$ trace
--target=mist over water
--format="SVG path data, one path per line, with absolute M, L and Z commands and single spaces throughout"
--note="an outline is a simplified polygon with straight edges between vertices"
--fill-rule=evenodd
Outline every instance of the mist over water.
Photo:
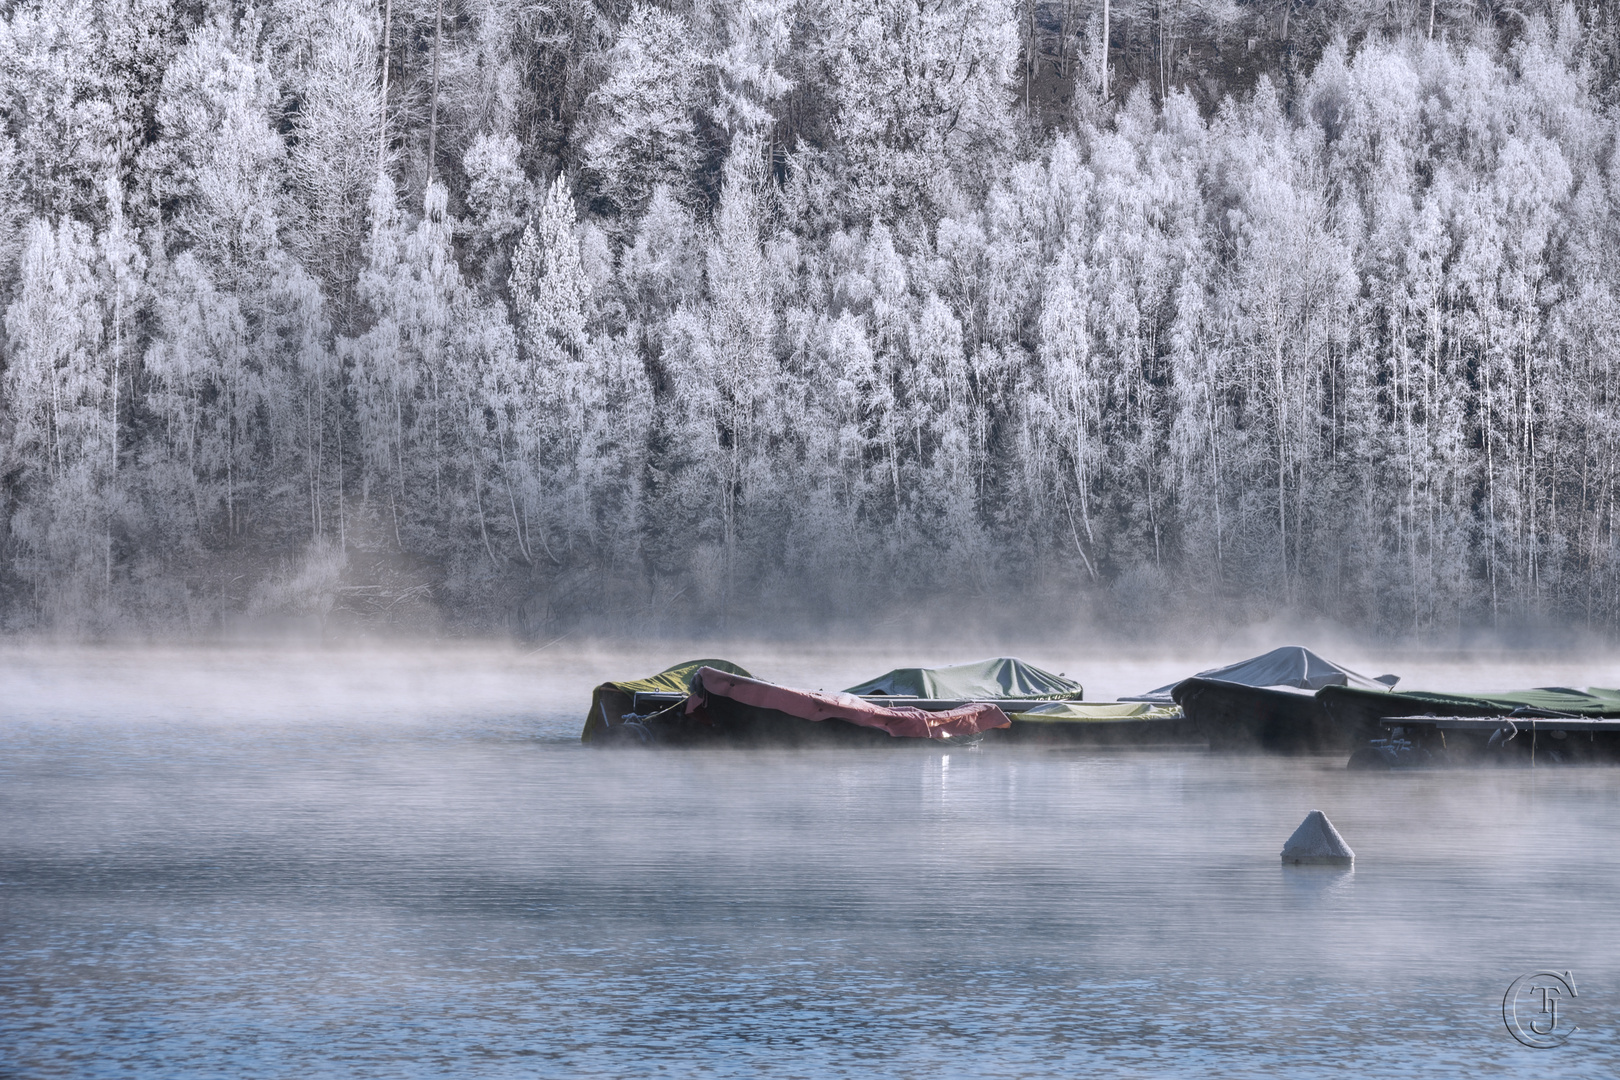
M 23 1076 L 1201 1076 L 1619 1075 L 1620 907 L 1620 771 L 1583 769 L 1347 773 L 1342 760 L 1221 757 L 1190 751 L 1047 750 L 989 743 L 976 750 L 905 745 L 878 751 L 592 751 L 576 742 L 591 685 L 701 655 L 729 656 L 771 680 L 833 690 L 901 662 L 945 662 L 979 655 L 853 644 L 777 654 L 723 646 L 318 652 L 7 651 L 0 662 L 0 1074 Z M 1620 683 L 1613 659 L 1390 657 L 1334 652 L 1334 659 L 1437 689 Z M 1575 972 L 1579 1034 L 1557 1051 L 1520 1048 L 1501 1025 L 1501 995 L 1514 976 L 1543 967 Z M 1093 700 L 1149 688 L 1234 655 L 1084 657 L 1050 646 L 1025 658 L 1082 679 Z M 1310 809 L 1323 809 L 1358 853 L 1353 873 L 1281 867 L 1281 843 Z

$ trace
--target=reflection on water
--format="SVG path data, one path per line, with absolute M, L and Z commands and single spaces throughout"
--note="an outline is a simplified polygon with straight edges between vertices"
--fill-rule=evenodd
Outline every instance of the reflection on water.
M 1354 884 L 1354 867 L 1344 868 L 1328 865 L 1298 865 L 1282 864 L 1281 869 L 1284 882 L 1289 889 L 1313 903 L 1323 902 L 1348 893 Z
M 319 671 L 301 661 L 100 661 L 85 670 L 14 656 L 0 687 L 0 1074 L 23 1076 L 1019 1076 L 1619 1076 L 1620 905 L 1620 769 L 1350 774 L 1339 761 L 1213 758 L 1200 754 L 901 747 L 881 752 L 591 752 L 573 742 L 595 665 L 359 658 Z M 1552 1052 L 1519 1048 L 1501 1025 L 1501 993 L 1517 974 L 1539 968 L 1573 969 L 1580 986 L 1576 1041 Z M 1311 808 L 1323 809 L 1358 853 L 1354 870 L 1280 866 L 1280 845 Z

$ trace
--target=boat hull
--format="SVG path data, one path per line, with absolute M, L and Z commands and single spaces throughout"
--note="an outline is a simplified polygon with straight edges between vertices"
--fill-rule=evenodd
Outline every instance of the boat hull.
M 608 727 L 592 741 L 597 745 L 650 745 L 680 747 L 786 748 L 790 749 L 916 746 L 949 747 L 977 742 L 981 736 L 933 739 L 896 737 L 879 728 L 865 727 L 835 717 L 812 721 L 772 709 L 746 704 L 716 695 L 709 698 L 699 710 L 687 714 L 683 703 L 646 718 Z
M 844 693 L 798 690 L 703 666 L 692 676 L 689 696 L 650 714 L 623 714 L 619 723 L 591 736 L 592 743 L 623 744 L 826 746 L 859 746 L 908 744 L 957 745 L 977 741 L 987 729 L 1007 728 L 1009 721 L 997 704 L 967 703 L 952 709 L 926 710 L 911 705 L 879 703 Z
M 1343 752 L 1366 740 L 1331 716 L 1314 695 L 1194 678 L 1175 685 L 1171 695 L 1183 709 L 1194 733 L 1207 741 L 1211 750 L 1262 752 L 1280 754 L 1321 754 Z
M 1010 727 L 986 733 L 989 741 L 1044 745 L 1110 746 L 1203 746 L 1206 740 L 1185 717 L 1170 719 L 1149 718 L 1100 721 L 1034 721 L 1012 714 Z
M 1590 765 L 1620 765 L 1620 718 L 1470 716 L 1428 715 L 1385 718 L 1382 724 L 1386 736 L 1354 751 L 1346 765 L 1352 769 L 1392 769 L 1406 767 L 1458 767 Z
M 1381 723 L 1385 718 L 1403 716 L 1421 712 L 1437 716 L 1476 716 L 1505 715 L 1513 710 L 1511 706 L 1497 706 L 1482 700 L 1464 700 L 1449 702 L 1433 697 L 1418 698 L 1413 695 L 1395 692 L 1383 694 L 1342 687 L 1324 687 L 1317 695 L 1317 701 L 1335 726 L 1350 733 L 1357 746 L 1383 736 Z

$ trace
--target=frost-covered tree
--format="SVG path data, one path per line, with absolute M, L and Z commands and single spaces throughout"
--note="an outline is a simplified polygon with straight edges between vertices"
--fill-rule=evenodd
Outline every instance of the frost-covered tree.
M 576 221 L 573 200 L 563 177 L 559 176 L 549 188 L 548 194 L 528 224 L 515 253 L 510 284 L 516 318 L 523 331 L 523 344 L 531 354 L 548 360 L 560 354 L 578 353 L 586 342 L 586 312 L 590 297 L 590 284 L 583 271 L 578 240 L 574 233 Z
M 519 471 L 525 519 L 535 521 L 543 534 L 556 530 L 561 537 L 584 529 L 589 518 L 589 492 L 582 488 L 575 468 L 584 450 L 589 408 L 592 402 L 594 374 L 585 362 L 590 284 L 582 266 L 573 200 L 564 178 L 559 175 L 532 216 L 513 256 L 510 286 L 523 366 L 509 409 L 513 460 Z
M 840 615 L 928 592 L 947 604 L 992 594 L 1250 618 L 1284 607 L 1399 633 L 1428 634 L 1530 618 L 1620 628 L 1619 201 L 1613 3 L 1503 5 L 1064 0 L 591 5 L 580 0 L 271 0 L 255 8 L 158 0 L 29 0 L 0 12 L 0 516 L 0 620 L 92 628 L 124 618 L 204 627 L 234 609 L 293 604 L 338 618 L 410 603 L 481 628 L 583 617 L 618 627 L 801 611 Z
M 161 212 L 163 245 L 152 265 L 154 305 L 151 338 L 144 359 L 152 434 L 145 447 L 154 512 L 169 553 L 233 544 L 251 533 L 263 541 L 282 534 L 309 538 L 335 494 L 326 455 L 324 406 L 316 404 L 331 388 L 315 385 L 332 377 L 325 358 L 324 300 L 319 287 L 282 246 L 284 146 L 270 125 L 270 74 L 257 53 L 258 24 L 215 22 L 199 31 L 170 67 L 157 108 L 158 138 L 144 156 L 149 197 Z
M 485 294 L 504 295 L 511 268 L 510 259 L 515 243 L 525 226 L 534 192 L 519 163 L 520 149 L 518 140 L 510 135 L 496 136 L 481 132 L 463 157 L 463 170 L 467 177 L 466 195 L 471 262 L 478 272 Z
M 385 526 L 399 551 L 419 544 L 432 551 L 442 550 L 448 496 L 447 421 L 461 418 L 447 394 L 453 316 L 462 286 L 450 249 L 450 227 L 443 188 L 431 187 L 419 223 L 411 229 L 396 207 L 392 183 L 379 175 L 372 195 L 367 260 L 359 278 L 358 295 L 368 308 L 371 324 L 366 332 L 346 344 L 347 360 L 352 364 L 357 433 L 363 465 L 360 497 L 383 510 Z
M 635 4 L 607 61 L 608 74 L 589 101 L 592 123 L 580 149 L 596 195 L 607 213 L 617 216 L 627 228 L 630 216 L 640 212 L 656 187 L 664 184 L 683 200 L 695 198 L 702 155 L 697 128 L 698 60 L 687 21 L 679 14 L 643 4 Z
M 866 219 L 876 212 L 889 220 L 908 211 L 932 207 L 945 197 L 939 181 L 955 174 L 971 180 L 988 179 L 980 170 L 1006 153 L 1011 127 L 1010 80 L 1017 40 L 1011 10 L 998 0 L 929 0 L 923 3 L 884 0 L 876 4 L 839 1 L 828 6 L 828 37 L 816 47 L 826 67 L 837 150 L 828 167 L 837 169 L 846 210 Z
M 110 615 L 108 529 L 112 510 L 118 416 L 114 402 L 117 377 L 106 349 L 94 238 L 84 224 L 65 220 L 56 225 L 37 218 L 30 224 L 17 297 L 7 309 L 5 323 L 11 348 L 3 383 L 12 455 L 23 473 L 17 482 L 23 497 L 8 526 L 20 550 L 18 573 L 29 586 L 35 609 L 47 619 L 75 626 L 95 612 Z
M 123 153 L 133 139 L 132 118 L 120 105 L 117 83 L 107 62 L 105 16 L 112 13 L 93 0 L 71 0 L 67 3 L 19 4 L 8 10 L 0 34 L 0 100 L 4 100 L 8 132 L 13 137 L 27 209 L 41 217 L 75 216 L 83 220 L 92 220 L 100 201 L 100 179 L 118 170 Z
M 381 99 L 379 95 L 378 46 L 371 7 L 347 3 L 330 4 L 311 28 L 312 54 L 296 76 L 297 110 L 294 122 L 296 135 L 289 158 L 295 193 L 295 244 L 305 268 L 316 276 L 332 300 L 340 325 L 350 325 L 365 233 L 366 209 L 379 163 L 377 150 L 382 132 Z

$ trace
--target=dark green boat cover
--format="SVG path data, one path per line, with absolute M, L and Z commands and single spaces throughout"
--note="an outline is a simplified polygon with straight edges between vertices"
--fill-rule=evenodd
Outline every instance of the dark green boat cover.
M 1372 698 L 1384 716 L 1421 715 L 1434 706 L 1475 710 L 1484 715 L 1502 715 L 1521 708 L 1581 716 L 1620 715 L 1620 690 L 1597 688 L 1577 689 L 1562 687 L 1547 687 L 1478 695 L 1461 695 L 1421 691 L 1368 691 L 1353 687 L 1336 686 L 1323 688 L 1318 697 Z M 1410 711 L 1390 711 L 1404 708 L 1409 702 Z
M 1084 688 L 1076 681 L 1040 669 L 1014 658 L 997 658 L 978 662 L 939 668 L 904 668 L 891 671 L 877 678 L 850 688 L 845 692 L 863 696 L 899 696 L 941 700 L 1041 699 L 1054 700 L 1081 700 Z
M 1253 687 L 1290 687 L 1313 692 L 1325 686 L 1333 685 L 1357 687 L 1376 693 L 1384 692 L 1399 681 L 1398 677 L 1390 675 L 1368 678 L 1299 646 L 1287 646 L 1225 667 L 1198 672 L 1193 678 L 1230 683 Z M 1169 704 L 1174 702 L 1172 691 L 1182 680 L 1133 697 L 1123 697 L 1119 700 Z

